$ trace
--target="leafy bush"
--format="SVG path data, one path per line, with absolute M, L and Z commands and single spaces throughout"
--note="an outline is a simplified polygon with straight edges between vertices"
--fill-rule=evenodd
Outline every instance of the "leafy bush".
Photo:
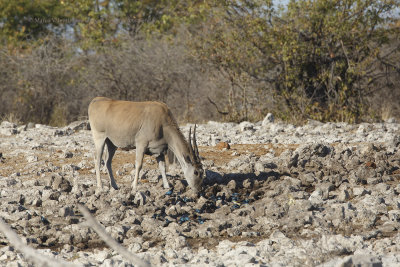
M 95 96 L 100 95 L 129 100 L 158 100 L 166 102 L 180 120 L 197 121 L 214 119 L 231 121 L 260 120 L 268 111 L 285 121 L 302 122 L 308 119 L 355 122 L 363 120 L 377 120 L 400 115 L 397 100 L 400 95 L 400 60 L 399 23 L 394 12 L 400 8 L 400 0 L 371 1 L 367 0 L 328 1 L 318 0 L 312 1 L 304 0 L 292 1 L 284 8 L 278 8 L 269 0 L 243 1 L 149 1 L 143 2 L 119 0 L 107 1 L 85 1 L 44 3 L 32 7 L 31 1 L 1 2 L 0 39 L 0 90 L 1 96 L 0 115 L 13 114 L 22 120 L 58 125 L 86 116 L 88 103 Z

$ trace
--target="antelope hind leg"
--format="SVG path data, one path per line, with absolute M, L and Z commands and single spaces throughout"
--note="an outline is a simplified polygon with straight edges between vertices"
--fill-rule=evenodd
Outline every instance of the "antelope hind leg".
M 110 183 L 112 187 L 116 190 L 118 190 L 118 187 L 116 183 L 113 175 L 112 166 L 112 159 L 114 155 L 117 148 L 108 138 L 106 141 L 108 153 L 104 153 L 106 154 L 106 165 L 107 169 L 110 179 Z
M 98 188 L 102 188 L 101 176 L 100 172 L 100 168 L 102 156 L 105 144 L 105 138 L 95 137 L 94 135 L 95 152 L 95 169 L 97 181 L 97 186 Z

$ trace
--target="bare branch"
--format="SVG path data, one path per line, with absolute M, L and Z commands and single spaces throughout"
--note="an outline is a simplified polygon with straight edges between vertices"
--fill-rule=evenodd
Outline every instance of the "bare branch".
M 350 68 L 351 65 L 350 64 L 350 61 L 348 57 L 347 52 L 344 45 L 342 40 L 340 40 L 340 43 L 344 54 L 346 58 L 347 64 Z
M 208 101 L 213 105 L 214 105 L 218 113 L 222 114 L 223 115 L 227 115 L 230 113 L 225 111 L 220 111 L 216 103 L 209 98 L 211 97 L 207 97 Z
M 71 267 L 84 266 L 80 264 L 75 264 L 64 261 L 60 259 L 53 259 L 38 252 L 38 250 L 32 248 L 26 245 L 12 229 L 0 218 L 0 230 L 6 237 L 12 246 L 14 247 L 24 255 L 26 259 L 31 261 L 37 266 L 59 266 Z
M 123 247 L 110 236 L 95 218 L 91 215 L 89 211 L 85 206 L 81 205 L 79 205 L 79 209 L 84 216 L 87 221 L 89 225 L 100 237 L 107 245 L 124 257 L 136 266 L 136 265 L 140 267 L 149 267 L 152 265 L 148 262 L 143 260 L 137 256 L 131 253 Z

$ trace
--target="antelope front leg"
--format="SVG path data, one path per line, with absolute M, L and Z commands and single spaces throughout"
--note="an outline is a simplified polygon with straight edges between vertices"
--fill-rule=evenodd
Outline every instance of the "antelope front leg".
M 167 180 L 166 173 L 165 158 L 164 154 L 159 155 L 156 159 L 158 163 L 159 169 L 161 173 L 163 182 L 163 186 L 165 189 L 169 189 L 170 188 L 169 184 Z
M 135 176 L 134 180 L 132 184 L 132 190 L 136 191 L 139 175 L 140 171 L 142 167 L 143 159 L 145 148 L 144 146 L 137 146 L 136 149 L 136 160 L 135 165 L 136 169 L 135 172 Z

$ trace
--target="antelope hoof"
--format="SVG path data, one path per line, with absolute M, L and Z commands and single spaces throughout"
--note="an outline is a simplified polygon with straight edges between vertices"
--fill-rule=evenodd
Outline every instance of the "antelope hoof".
M 98 196 L 103 194 L 106 190 L 104 188 L 100 187 L 96 187 L 95 191 L 95 195 Z
M 119 189 L 116 183 L 111 183 L 112 188 L 115 188 L 113 189 L 118 190 Z
M 132 186 L 131 188 L 132 192 L 136 192 L 137 190 L 137 186 L 133 185 Z

